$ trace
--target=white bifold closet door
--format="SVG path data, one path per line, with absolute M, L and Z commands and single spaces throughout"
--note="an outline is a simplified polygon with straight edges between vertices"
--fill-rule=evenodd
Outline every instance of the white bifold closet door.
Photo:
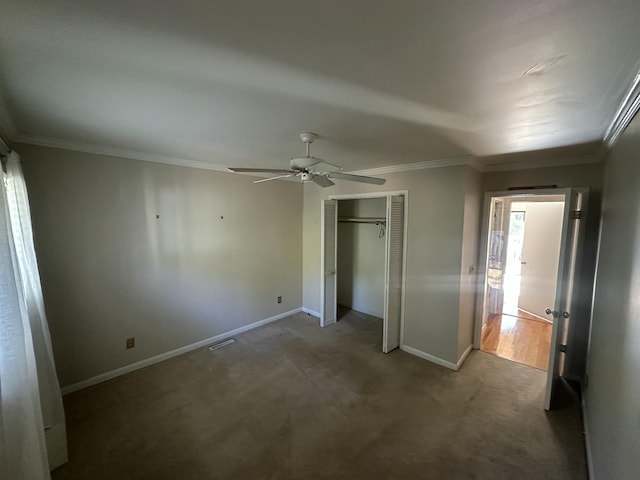
M 323 200 L 322 205 L 322 213 L 323 217 L 322 226 L 322 261 L 321 302 L 321 317 L 320 321 L 321 327 L 336 323 L 337 319 L 337 280 L 336 276 L 337 262 L 337 200 Z
M 400 339 L 402 295 L 402 279 L 404 232 L 404 196 L 391 196 L 387 198 L 386 233 L 385 300 L 383 330 L 383 352 L 387 353 L 399 347 Z

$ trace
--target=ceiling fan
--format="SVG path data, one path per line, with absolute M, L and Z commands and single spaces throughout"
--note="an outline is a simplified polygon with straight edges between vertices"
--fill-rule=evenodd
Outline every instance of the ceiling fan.
M 384 184 L 386 180 L 381 178 L 349 174 L 336 171 L 342 168 L 318 158 L 310 155 L 310 145 L 319 135 L 309 132 L 304 132 L 300 134 L 301 141 L 306 145 L 306 155 L 302 157 L 295 157 L 290 160 L 290 169 L 249 168 L 229 167 L 228 170 L 235 173 L 258 173 L 275 174 L 275 176 L 255 181 L 254 183 L 260 183 L 278 179 L 283 179 L 295 177 L 300 177 L 302 182 L 311 181 L 322 187 L 329 187 L 336 184 L 331 179 L 351 181 L 379 185 Z

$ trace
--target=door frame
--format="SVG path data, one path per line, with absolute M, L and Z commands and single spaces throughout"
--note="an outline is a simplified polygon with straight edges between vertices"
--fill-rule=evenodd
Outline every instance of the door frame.
M 494 191 L 485 192 L 483 206 L 483 210 L 478 269 L 478 294 L 476 300 L 476 314 L 474 324 L 473 349 L 480 350 L 482 326 L 485 315 L 485 299 L 487 292 L 486 269 L 487 259 L 488 237 L 489 232 L 491 203 L 492 199 L 496 197 L 505 197 L 522 198 L 525 202 L 529 199 L 542 196 L 566 196 L 573 188 L 551 188 L 547 189 Z M 572 190 L 579 190 L 576 187 Z
M 582 266 L 582 254 L 588 209 L 589 187 L 567 187 L 563 188 L 531 190 L 513 190 L 504 192 L 486 192 L 485 196 L 478 281 L 483 282 L 478 287 L 477 307 L 474 329 L 474 348 L 479 349 L 481 341 L 482 324 L 486 314 L 485 305 L 485 298 L 487 294 L 487 253 L 490 222 L 491 202 L 494 198 L 505 197 L 528 199 L 533 202 L 535 197 L 560 195 L 564 197 L 565 204 L 563 217 L 559 264 L 557 275 L 559 279 L 557 283 L 554 304 L 548 308 L 555 310 L 545 393 L 545 409 L 549 410 L 559 397 L 559 388 L 561 378 L 569 378 L 560 370 L 565 370 L 567 358 L 564 350 L 558 348 L 563 341 L 566 347 L 575 337 L 573 333 L 575 322 L 571 321 L 568 326 L 564 320 L 560 319 L 558 313 L 565 308 L 561 305 L 568 300 L 571 304 L 564 313 L 572 310 L 571 315 L 575 314 L 573 310 L 580 302 L 581 289 L 580 274 Z M 568 299 L 562 289 L 566 288 L 567 277 L 572 277 L 574 291 Z M 580 204 L 578 208 L 580 215 L 576 217 L 571 216 L 575 196 L 579 194 Z M 573 264 L 570 271 L 566 271 L 567 265 L 567 255 L 572 248 Z M 573 227 L 573 234 L 569 233 Z M 560 334 L 564 337 L 559 340 Z M 577 220 L 577 224 L 571 223 Z M 570 240 L 572 245 L 567 244 Z
M 377 198 L 386 198 L 388 203 L 389 197 L 400 195 L 404 197 L 403 239 L 402 278 L 401 312 L 400 325 L 400 346 L 404 345 L 405 304 L 406 296 L 406 282 L 407 274 L 406 270 L 407 262 L 407 246 L 408 218 L 409 194 L 408 190 L 345 194 L 330 195 L 325 199 L 338 201 L 338 207 L 340 200 L 351 200 Z M 324 290 L 321 288 L 320 299 L 320 305 L 324 305 Z M 322 247 L 321 252 L 321 266 L 324 262 L 324 250 Z M 324 271 L 321 271 L 321 282 L 324 282 Z M 387 281 L 387 270 L 385 267 L 385 286 Z M 324 218 L 321 214 L 321 220 L 324 224 Z M 385 254 L 385 266 L 387 261 Z M 325 240 L 321 239 L 322 243 Z M 336 243 L 336 249 L 338 248 Z

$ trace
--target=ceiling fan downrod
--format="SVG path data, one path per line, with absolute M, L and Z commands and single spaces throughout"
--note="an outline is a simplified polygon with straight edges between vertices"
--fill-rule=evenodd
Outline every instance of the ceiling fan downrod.
M 306 157 L 310 157 L 310 145 L 318 136 L 317 134 L 310 132 L 304 132 L 300 134 L 300 138 L 303 143 L 305 143 L 306 147 Z

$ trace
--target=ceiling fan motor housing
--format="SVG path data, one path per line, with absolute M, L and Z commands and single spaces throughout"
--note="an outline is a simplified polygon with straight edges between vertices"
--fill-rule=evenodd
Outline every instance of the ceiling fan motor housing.
M 303 143 L 312 143 L 318 136 L 317 134 L 310 132 L 304 132 L 300 134 L 300 137 Z
M 310 172 L 301 172 L 300 175 L 300 177 L 303 182 L 312 180 L 313 176 Z

